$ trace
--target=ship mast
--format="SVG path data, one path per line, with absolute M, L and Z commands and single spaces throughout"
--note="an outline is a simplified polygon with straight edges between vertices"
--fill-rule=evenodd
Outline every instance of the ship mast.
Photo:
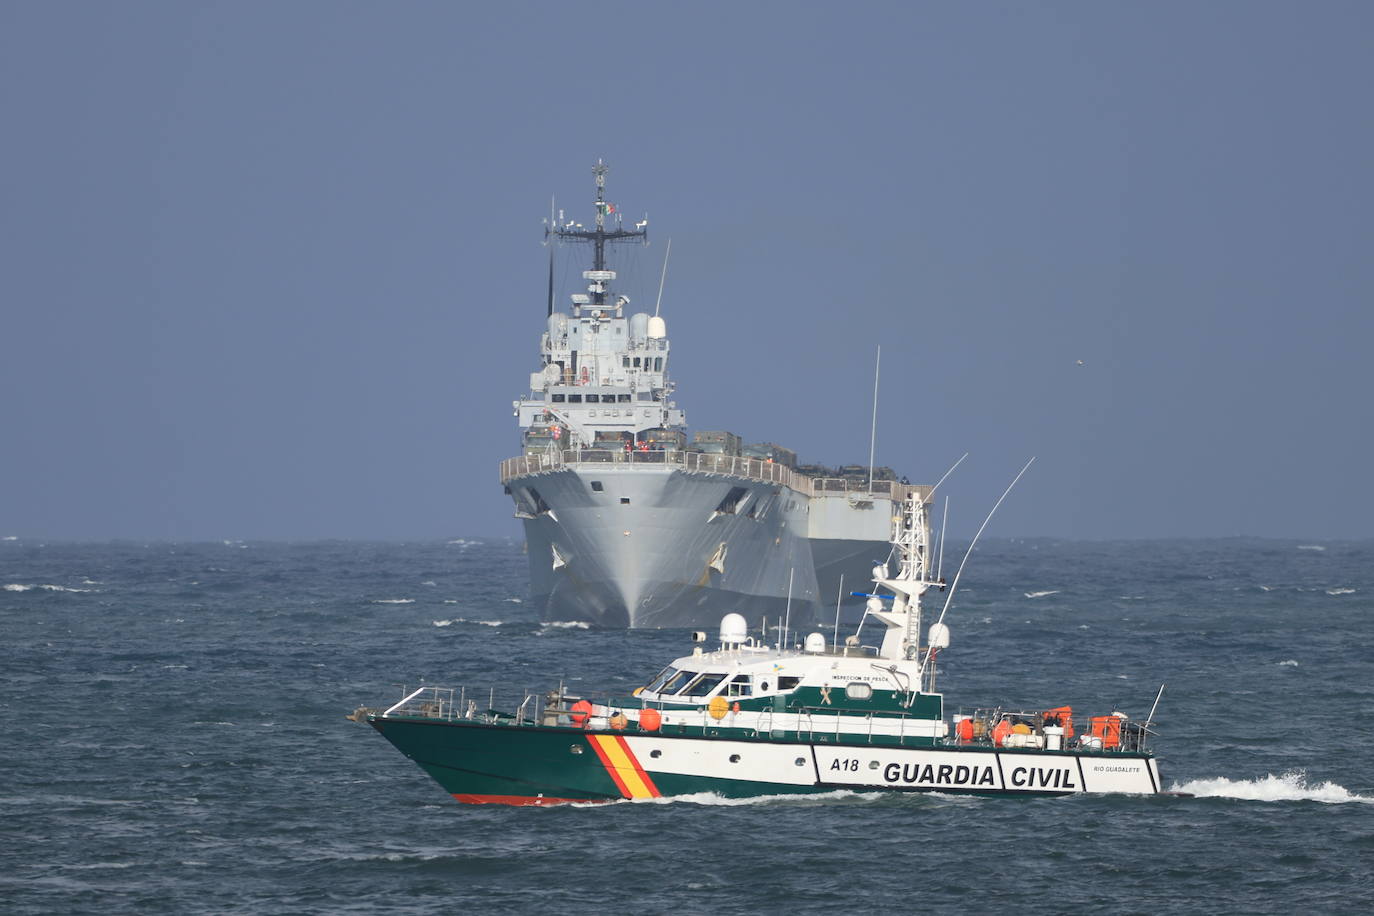
M 596 180 L 595 225 L 592 230 L 570 220 L 545 231 L 561 241 L 593 243 L 594 249 L 592 270 L 583 275 L 593 283 L 589 288 L 594 306 L 605 306 L 608 293 L 607 281 L 614 278 L 614 273 L 606 268 L 606 244 L 642 239 L 647 245 L 647 219 L 635 224 L 632 229 L 623 228 L 621 213 L 605 197 L 605 175 L 610 169 L 600 158 L 592 170 Z M 607 216 L 613 214 L 615 218 L 612 228 L 607 228 Z

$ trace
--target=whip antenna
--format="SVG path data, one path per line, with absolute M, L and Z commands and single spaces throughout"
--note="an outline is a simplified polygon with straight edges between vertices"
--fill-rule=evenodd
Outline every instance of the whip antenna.
M 940 615 L 936 622 L 938 624 L 942 623 L 945 615 L 949 608 L 963 570 L 978 540 L 999 507 L 1035 459 L 1031 458 L 1023 467 L 996 502 L 975 535 L 965 555 L 958 568 Z M 926 664 L 930 660 L 932 649 L 928 648 L 926 656 Z

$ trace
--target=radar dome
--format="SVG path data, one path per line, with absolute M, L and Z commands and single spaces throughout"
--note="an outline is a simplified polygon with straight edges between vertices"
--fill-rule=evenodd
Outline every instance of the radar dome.
M 866 611 L 870 613 L 875 613 L 883 610 L 883 604 L 880 598 L 873 596 L 868 598 L 866 605 Z
M 720 642 L 725 645 L 739 645 L 745 642 L 747 638 L 747 623 L 744 617 L 737 613 L 729 613 L 722 618 L 720 626 Z
M 646 338 L 650 316 L 646 313 L 634 313 L 630 319 L 630 336 L 633 341 L 641 341 Z
M 666 323 L 663 318 L 656 315 L 649 318 L 647 326 L 647 335 L 649 339 L 660 339 L 666 337 Z
M 878 564 L 873 567 L 872 574 L 872 578 L 876 581 L 880 581 L 888 578 L 888 568 L 886 564 Z
M 941 649 L 948 648 L 950 644 L 950 632 L 948 626 L 938 622 L 931 625 L 928 632 L 928 644 L 930 648 L 937 649 Z
M 809 653 L 818 654 L 823 653 L 826 648 L 826 643 L 824 635 L 818 632 L 813 632 L 806 637 L 804 644 L 804 650 Z

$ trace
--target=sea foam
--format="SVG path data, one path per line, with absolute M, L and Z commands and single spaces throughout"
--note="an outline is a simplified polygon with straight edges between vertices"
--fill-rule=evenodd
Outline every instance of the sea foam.
M 1273 774 L 1254 780 L 1232 780 L 1224 777 L 1194 780 L 1174 785 L 1170 791 L 1190 794 L 1199 797 L 1213 797 L 1272 802 L 1291 801 L 1313 801 L 1325 803 L 1374 803 L 1374 798 L 1358 795 L 1331 781 L 1315 784 L 1309 783 L 1304 771 L 1294 770 L 1277 776 Z

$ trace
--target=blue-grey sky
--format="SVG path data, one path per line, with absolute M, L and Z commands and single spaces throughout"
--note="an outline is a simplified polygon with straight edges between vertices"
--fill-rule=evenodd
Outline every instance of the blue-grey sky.
M 384 538 L 518 533 L 496 464 L 520 449 L 510 405 L 536 367 L 546 282 L 540 223 L 554 194 L 572 216 L 588 217 L 593 161 L 608 161 L 610 198 L 631 214 L 649 213 L 653 245 L 625 265 L 625 289 L 638 304 L 653 302 L 665 240 L 674 240 L 665 301 L 677 395 L 690 424 L 788 444 L 811 462 L 867 461 L 874 347 L 883 344 L 878 461 L 925 482 L 971 452 L 948 486 L 955 532 L 969 533 L 1025 459 L 1039 458 L 992 526 L 993 534 L 1093 538 L 1250 535 L 1313 538 L 1374 537 L 1371 413 L 1374 249 L 1374 7 L 1366 3 L 720 3 L 178 2 L 0 3 L 0 535 L 66 538 Z M 584 250 L 562 249 L 563 293 L 571 292 Z

